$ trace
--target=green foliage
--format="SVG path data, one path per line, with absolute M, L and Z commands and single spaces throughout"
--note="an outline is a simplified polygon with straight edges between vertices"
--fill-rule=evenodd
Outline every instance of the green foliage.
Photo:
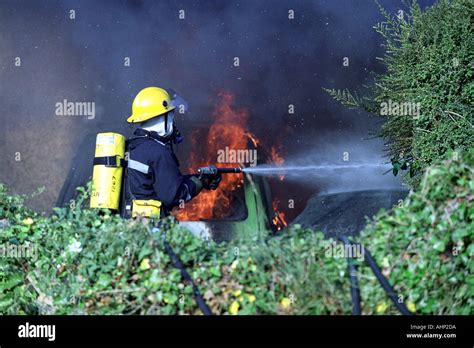
M 35 256 L 0 257 L 0 314 L 201 314 L 192 295 L 192 287 L 183 281 L 179 271 L 172 266 L 163 246 L 163 239 L 167 240 L 186 266 L 213 312 L 219 314 L 345 314 L 352 313 L 346 260 L 330 252 L 331 240 L 324 240 L 322 234 L 294 226 L 281 235 L 257 242 L 237 241 L 219 244 L 195 237 L 170 219 L 164 221 L 161 232 L 152 234 L 148 221 L 125 221 L 107 211 L 83 209 L 89 190 L 79 188 L 79 197 L 68 207 L 56 210 L 56 214 L 50 217 L 41 216 L 25 208 L 22 197 L 8 195 L 4 186 L 0 184 L 0 245 L 30 245 L 36 249 Z M 361 241 L 370 251 L 410 310 L 425 314 L 472 314 L 474 289 L 473 235 L 474 231 L 474 182 L 473 178 L 474 150 L 464 154 L 452 153 L 449 160 L 430 168 L 424 175 L 419 191 L 411 193 L 403 203 L 388 212 L 381 211 L 361 234 Z M 373 275 L 365 265 L 359 264 L 363 314 L 397 313 Z
M 0 184 L 0 248 L 11 250 L 26 247 L 31 254 L 12 256 L 0 254 L 0 314 L 199 314 L 190 285 L 184 282 L 164 251 L 163 238 L 168 240 L 187 268 L 215 314 L 349 314 L 351 309 L 346 262 L 327 253 L 330 241 L 323 240 L 322 234 L 294 226 L 280 236 L 257 242 L 237 241 L 219 244 L 194 237 L 170 219 L 165 222 L 161 232 L 152 234 L 148 221 L 125 221 L 107 211 L 97 211 L 84 208 L 90 190 L 79 188 L 79 196 L 68 207 L 57 209 L 51 217 L 41 216 L 23 205 L 25 197 L 9 195 L 4 185 Z M 402 18 L 393 18 L 382 9 L 386 19 L 375 28 L 385 39 L 386 54 L 382 59 L 388 72 L 377 77 L 367 96 L 362 97 L 348 91 L 326 90 L 336 99 L 351 107 L 359 107 L 379 114 L 381 102 L 420 103 L 422 112 L 416 117 L 387 115 L 379 135 L 387 139 L 394 172 L 410 168 L 411 183 L 419 187 L 398 207 L 389 212 L 380 212 L 362 233 L 361 241 L 371 252 L 409 309 L 424 314 L 472 314 L 474 306 L 474 247 L 472 243 L 474 231 L 474 182 L 473 178 L 474 156 L 473 143 L 473 26 L 474 4 L 467 0 L 441 0 L 437 5 L 424 12 L 413 2 L 410 12 Z M 364 314 L 397 312 L 368 268 L 361 264 L 359 270 Z M 448 154 L 451 158 L 441 164 L 428 167 Z
M 450 159 L 431 167 L 425 172 L 418 191 L 411 193 L 401 206 L 396 207 L 390 212 L 380 212 L 362 233 L 361 241 L 369 249 L 397 292 L 410 307 L 423 314 L 473 314 L 474 302 L 474 247 L 472 243 L 474 235 L 474 149 L 462 156 L 456 153 L 449 154 Z M 364 312 L 369 313 L 397 313 L 381 288 L 376 286 L 376 281 L 368 268 L 364 265 L 361 269 L 361 292 L 364 302 Z
M 408 4 L 409 13 L 393 17 L 381 7 L 385 20 L 374 28 L 384 39 L 385 56 L 381 59 L 387 72 L 376 76 L 373 84 L 359 98 L 355 92 L 325 89 L 333 98 L 351 108 L 360 108 L 384 118 L 384 123 L 378 135 L 386 139 L 394 176 L 401 170 L 408 170 L 407 182 L 417 189 L 404 201 L 402 206 L 378 214 L 362 234 L 362 242 L 372 253 L 409 309 L 425 314 L 472 314 L 474 290 L 473 234 L 474 200 L 473 192 L 474 138 L 473 114 L 474 96 L 474 28 L 474 2 L 466 0 L 440 0 L 436 5 L 422 12 L 415 0 Z M 364 313 L 396 313 L 395 309 L 366 266 L 361 265 L 361 289 Z M 389 101 L 395 105 L 419 105 L 419 113 L 382 112 Z M 448 156 L 451 160 L 435 165 Z
M 368 104 L 369 100 L 365 98 L 360 98 L 357 94 L 357 92 L 352 92 L 347 89 L 339 90 L 322 88 L 336 100 L 349 108 L 362 108 L 366 109 L 372 107 Z
M 425 168 L 443 158 L 448 151 L 455 150 L 464 151 L 474 147 L 474 120 L 473 116 L 474 94 L 474 30 L 472 24 L 474 20 L 474 2 L 466 0 L 440 0 L 437 4 L 423 12 L 414 0 L 409 6 L 409 11 L 401 16 L 394 17 L 381 8 L 385 20 L 373 28 L 384 38 L 385 55 L 381 59 L 387 71 L 383 74 L 376 75 L 374 83 L 364 93 L 362 98 L 348 91 L 327 90 L 331 96 L 349 107 L 358 107 L 381 116 L 385 121 L 378 135 L 387 140 L 388 152 L 393 164 L 406 163 L 410 168 L 410 175 L 406 181 L 416 187 Z M 400 105 L 419 105 L 419 112 L 384 114 L 382 105 L 389 102 Z
M 200 314 L 192 294 L 192 287 L 183 281 L 179 271 L 172 266 L 163 246 L 163 237 L 167 240 L 186 266 L 214 313 L 263 314 L 293 313 L 298 314 L 350 313 L 349 285 L 347 279 L 345 260 L 326 256 L 323 235 L 296 227 L 284 235 L 264 242 L 252 243 L 238 242 L 219 244 L 197 238 L 168 219 L 164 224 L 161 233 L 151 234 L 147 221 L 125 221 L 107 211 L 84 209 L 83 204 L 87 201 L 88 191 L 80 187 L 78 198 L 67 207 L 55 210 L 55 215 L 46 218 L 23 207 L 23 198 L 8 195 L 4 186 L 0 185 L 0 221 L 8 221 L 8 226 L 0 229 L 0 246 L 15 243 L 19 245 L 31 245 L 36 249 L 35 257 L 0 257 L 0 314 Z

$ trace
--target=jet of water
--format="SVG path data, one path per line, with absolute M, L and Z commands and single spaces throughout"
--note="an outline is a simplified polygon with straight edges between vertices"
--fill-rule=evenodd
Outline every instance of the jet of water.
M 280 166 L 276 165 L 261 165 L 254 167 L 247 167 L 243 169 L 243 171 L 249 173 L 257 175 L 264 175 L 269 176 L 274 175 L 297 176 L 303 176 L 314 175 L 318 176 L 323 175 L 331 175 L 341 171 L 359 170 L 372 169 L 383 169 L 387 170 L 391 167 L 387 164 L 361 163 L 357 163 L 353 164 L 332 164 L 310 165 L 290 165 L 286 166 L 284 165 Z

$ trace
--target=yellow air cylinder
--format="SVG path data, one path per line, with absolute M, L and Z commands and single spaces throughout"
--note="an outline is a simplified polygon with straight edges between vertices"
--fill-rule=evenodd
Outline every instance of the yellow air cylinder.
M 121 191 L 123 170 L 121 163 L 124 159 L 125 153 L 125 137 L 121 134 L 110 132 L 97 134 L 92 181 L 92 190 L 90 204 L 90 208 L 106 208 L 115 210 L 119 210 L 119 204 L 121 195 Z

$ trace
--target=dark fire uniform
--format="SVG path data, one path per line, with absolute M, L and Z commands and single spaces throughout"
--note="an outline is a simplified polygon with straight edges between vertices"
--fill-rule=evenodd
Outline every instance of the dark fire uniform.
M 125 197 L 126 207 L 129 206 L 132 200 L 157 200 L 162 202 L 161 217 L 168 215 L 172 208 L 190 200 L 198 194 L 202 187 L 200 182 L 194 175 L 182 175 L 179 168 L 179 163 L 177 158 L 173 151 L 172 145 L 170 141 L 164 142 L 162 138 L 155 132 L 151 132 L 140 128 L 135 131 L 135 136 L 128 141 L 128 146 L 129 156 L 125 179 Z M 125 216 L 130 215 L 125 212 Z

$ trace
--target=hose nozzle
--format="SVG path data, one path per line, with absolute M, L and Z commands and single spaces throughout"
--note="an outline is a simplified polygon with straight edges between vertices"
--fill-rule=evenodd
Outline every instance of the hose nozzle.
M 201 174 L 210 175 L 214 175 L 218 173 L 224 174 L 225 173 L 240 173 L 242 172 L 242 168 L 238 167 L 228 168 L 219 168 L 214 165 L 208 165 L 210 166 L 202 167 L 198 168 L 198 173 Z

